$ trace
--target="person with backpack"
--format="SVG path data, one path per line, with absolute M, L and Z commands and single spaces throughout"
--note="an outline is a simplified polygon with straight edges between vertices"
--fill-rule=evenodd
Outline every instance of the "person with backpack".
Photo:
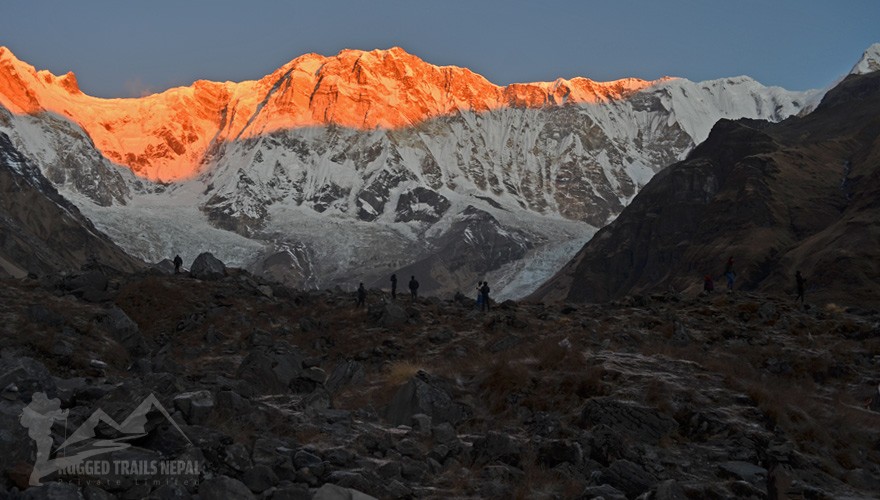
M 477 286 L 476 289 L 477 290 L 476 305 L 477 308 L 481 308 L 482 300 L 483 296 L 482 295 L 481 289 L 483 285 L 483 281 L 479 281 Z
M 486 283 L 485 280 L 480 288 L 481 304 L 481 311 L 486 310 L 487 312 L 490 308 L 489 299 L 490 288 L 487 281 Z
M 409 287 L 411 294 L 411 298 L 414 302 L 418 298 L 418 294 L 419 282 L 415 279 L 414 274 L 409 282 Z
M 732 293 L 736 276 L 734 269 L 734 260 L 732 256 L 728 258 L 724 273 L 727 280 L 728 293 Z
M 356 308 L 360 308 L 360 307 L 365 305 L 365 301 L 367 293 L 363 283 L 361 282 L 357 290 L 357 299 Z
M 396 274 L 392 274 L 390 279 L 391 283 L 391 295 L 392 299 L 396 299 L 397 279 Z
M 707 274 L 704 278 L 704 291 L 706 295 L 711 294 L 712 291 L 714 291 L 714 282 L 712 276 Z

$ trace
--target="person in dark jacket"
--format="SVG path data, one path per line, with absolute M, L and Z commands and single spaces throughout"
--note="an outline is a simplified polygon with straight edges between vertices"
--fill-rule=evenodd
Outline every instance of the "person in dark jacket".
M 358 308 L 365 305 L 366 294 L 366 290 L 363 283 L 361 282 L 357 290 L 357 302 L 356 307 Z
M 714 283 L 713 279 L 711 275 L 706 275 L 704 278 L 704 291 L 706 294 L 710 294 L 714 289 Z
M 490 286 L 489 288 L 488 282 L 484 282 L 480 288 L 481 302 L 481 311 L 484 310 L 488 311 L 490 307 L 489 300 Z
M 411 280 L 409 282 L 409 287 L 411 294 L 411 296 L 412 300 L 416 300 L 418 297 L 418 293 L 419 283 L 415 278 L 414 276 L 411 276 Z
M 392 274 L 390 279 L 391 283 L 391 295 L 392 299 L 396 299 L 397 279 L 396 274 Z
M 802 305 L 804 303 L 805 285 L 805 280 L 798 269 L 795 276 L 796 282 L 796 287 L 797 293 L 796 302 L 800 301 Z
M 725 267 L 725 276 L 727 280 L 727 284 L 728 292 L 733 292 L 734 283 L 736 276 L 734 269 L 734 260 L 732 256 L 728 260 Z
M 175 274 L 179 274 L 180 270 L 180 268 L 183 262 L 181 257 L 178 255 L 176 255 L 173 260 Z

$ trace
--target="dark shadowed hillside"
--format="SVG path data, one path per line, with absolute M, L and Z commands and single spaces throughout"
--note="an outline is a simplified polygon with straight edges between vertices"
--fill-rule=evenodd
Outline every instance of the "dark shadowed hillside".
M 355 309 L 352 293 L 302 292 L 271 284 L 240 270 L 232 269 L 217 281 L 151 271 L 107 276 L 106 293 L 87 295 L 69 291 L 68 278 L 47 276 L 40 280 L 0 279 L 0 450 L 0 497 L 17 500 L 58 498 L 249 499 L 651 499 L 788 499 L 873 498 L 880 481 L 879 314 L 827 308 L 801 309 L 790 302 L 755 293 L 686 298 L 664 294 L 600 305 L 564 306 L 505 302 L 481 314 L 466 297 L 393 300 L 385 293 L 370 290 L 366 308 Z M 44 486 L 26 488 L 37 448 L 19 418 L 38 392 L 43 392 L 69 414 L 65 425 L 52 428 L 55 447 L 100 409 L 119 423 L 144 401 L 154 400 L 167 408 L 180 433 L 158 412 L 150 412 L 144 434 L 130 448 L 98 458 L 129 461 L 197 461 L 201 469 L 185 483 L 149 470 L 109 483 L 107 474 L 86 470 L 44 477 Z
M 137 260 L 129 256 L 95 228 L 89 220 L 83 216 L 75 206 L 61 196 L 41 172 L 18 152 L 5 134 L 0 133 L 0 275 L 25 276 L 30 272 L 40 274 L 79 269 L 83 265 L 91 261 L 122 271 L 133 271 L 140 266 Z
M 541 287 L 532 297 L 547 300 L 602 301 L 653 290 L 699 291 L 704 274 L 713 275 L 723 287 L 722 275 L 727 257 L 734 256 L 738 289 L 794 295 L 794 272 L 800 269 L 807 279 L 807 299 L 874 304 L 880 290 L 880 101 L 880 74 L 851 75 L 828 94 L 812 114 L 775 124 L 752 121 L 719 121 L 709 137 L 684 160 L 657 174 L 616 221 L 598 233 L 557 275 Z

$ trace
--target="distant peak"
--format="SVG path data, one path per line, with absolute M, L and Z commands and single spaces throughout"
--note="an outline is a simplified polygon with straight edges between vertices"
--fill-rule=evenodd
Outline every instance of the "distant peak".
M 81 92 L 78 83 L 77 79 L 74 73 L 70 71 L 58 79 L 59 83 L 69 92 L 73 93 L 77 93 Z
M 880 70 L 880 43 L 875 43 L 868 48 L 863 54 L 859 62 L 854 66 L 850 72 L 850 74 L 865 74 Z

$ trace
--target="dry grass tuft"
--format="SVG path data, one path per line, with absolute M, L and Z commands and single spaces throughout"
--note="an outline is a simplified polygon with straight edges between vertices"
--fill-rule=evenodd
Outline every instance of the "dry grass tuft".
M 834 303 L 828 303 L 823 307 L 824 311 L 834 316 L 840 316 L 845 312 L 845 308 L 838 305 Z
M 501 359 L 492 363 L 486 370 L 486 375 L 480 386 L 484 398 L 491 413 L 496 414 L 504 412 L 513 401 L 521 398 L 524 392 L 528 389 L 532 382 L 529 369 L 524 363 L 515 360 Z
M 422 363 L 409 360 L 402 360 L 391 363 L 384 378 L 385 385 L 390 386 L 399 386 L 404 384 L 414 376 L 421 370 L 427 371 Z
M 575 479 L 566 476 L 560 472 L 537 465 L 533 459 L 522 466 L 524 476 L 513 492 L 513 498 L 517 500 L 528 500 L 538 498 L 577 498 L 579 494 L 583 492 L 585 484 Z

